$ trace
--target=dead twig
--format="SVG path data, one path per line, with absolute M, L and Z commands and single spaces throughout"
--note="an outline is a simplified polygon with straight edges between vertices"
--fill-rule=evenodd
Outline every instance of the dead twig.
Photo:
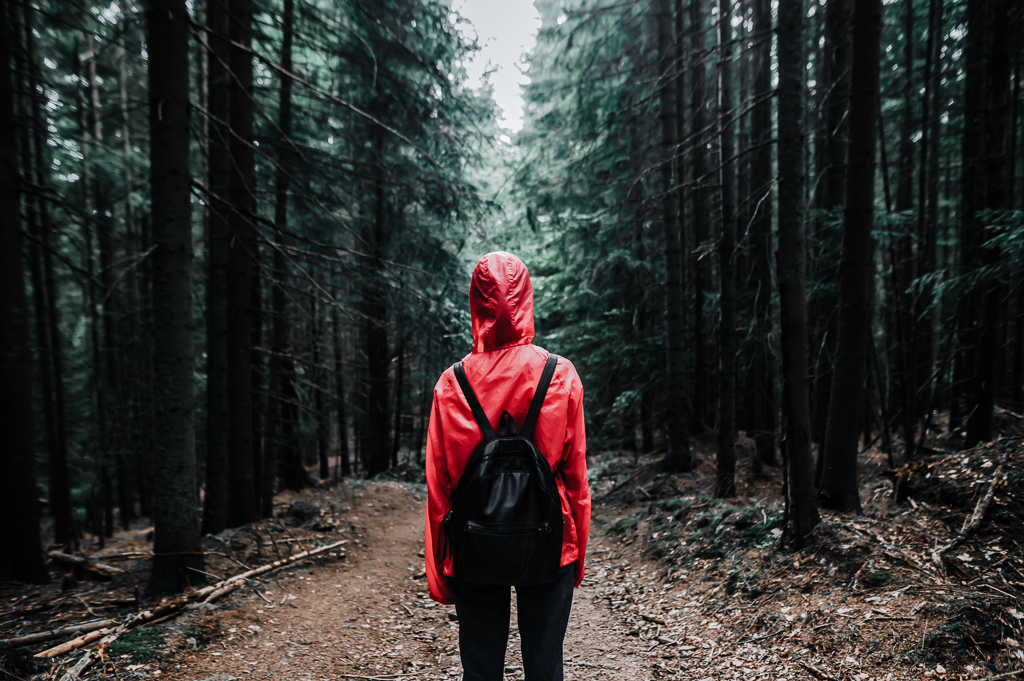
M 1008 457 L 1008 449 L 1004 449 L 1000 462 L 995 471 L 984 496 L 979 500 L 970 518 L 965 524 L 955 538 L 946 544 L 932 551 L 931 558 L 933 565 L 941 572 L 945 573 L 945 567 L 943 555 L 963 543 L 978 530 L 990 506 L 995 493 L 996 486 L 1002 478 L 1004 465 Z
M 796 660 L 797 663 L 817 678 L 821 679 L 823 681 L 840 681 L 835 677 L 833 677 L 823 672 L 810 663 L 806 663 L 800 660 Z

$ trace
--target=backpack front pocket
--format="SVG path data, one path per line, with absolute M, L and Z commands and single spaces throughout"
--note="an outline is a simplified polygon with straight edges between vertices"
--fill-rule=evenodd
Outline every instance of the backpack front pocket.
M 534 581 L 543 570 L 550 531 L 549 524 L 484 524 L 469 520 L 462 535 L 462 543 L 456 556 L 455 571 L 458 577 L 469 582 L 488 584 L 524 584 Z

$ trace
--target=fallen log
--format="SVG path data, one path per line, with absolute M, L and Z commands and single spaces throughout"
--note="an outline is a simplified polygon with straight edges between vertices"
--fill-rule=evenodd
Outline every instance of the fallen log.
M 123 569 L 103 563 L 97 562 L 85 557 L 73 555 L 54 550 L 48 554 L 55 562 L 80 568 L 93 573 L 105 579 L 109 579 L 117 575 L 125 573 Z
M 162 603 L 152 610 L 145 610 L 134 615 L 113 631 L 109 628 L 94 631 L 36 654 L 35 658 L 51 658 L 88 645 L 100 638 L 114 634 L 118 636 L 125 631 L 167 616 L 174 615 L 187 608 L 197 607 L 201 603 L 207 603 L 228 593 L 246 580 L 321 553 L 337 548 L 346 542 L 340 541 L 329 545 L 297 554 L 231 577 L 173 600 Z M 65 674 L 65 679 L 73 679 L 78 677 L 69 677 Z
M 64 637 L 70 635 L 77 635 L 111 627 L 116 624 L 115 620 L 107 619 L 69 626 L 58 629 L 53 629 L 5 639 L 0 639 L 0 643 L 14 646 L 27 645 Z

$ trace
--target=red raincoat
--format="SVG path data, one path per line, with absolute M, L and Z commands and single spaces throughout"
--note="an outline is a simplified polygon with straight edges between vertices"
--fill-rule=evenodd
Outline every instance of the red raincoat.
M 491 422 L 495 427 L 502 412 L 508 410 L 519 426 L 523 424 L 549 352 L 531 343 L 534 336 L 533 293 L 528 270 L 518 258 L 504 251 L 484 255 L 473 272 L 470 293 L 473 339 L 473 352 L 462 360 L 466 375 Z M 560 357 L 533 434 L 533 442 L 554 470 L 564 518 L 561 566 L 575 563 L 575 586 L 579 585 L 584 575 L 584 560 L 591 515 L 591 503 L 585 459 L 585 437 L 582 383 L 572 363 Z M 450 367 L 441 375 L 435 387 L 427 437 L 426 464 L 428 499 L 425 534 L 425 564 L 431 598 L 443 604 L 453 603 L 447 579 L 455 575 L 450 558 L 443 558 L 441 522 L 451 507 L 451 497 L 470 459 L 482 443 L 480 429 Z

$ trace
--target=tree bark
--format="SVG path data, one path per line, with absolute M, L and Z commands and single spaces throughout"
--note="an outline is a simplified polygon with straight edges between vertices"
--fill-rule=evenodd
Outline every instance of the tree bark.
M 388 445 L 390 422 L 388 415 L 388 342 L 386 326 L 387 310 L 381 275 L 387 228 L 386 216 L 387 198 L 384 185 L 384 160 L 382 132 L 377 128 L 373 133 L 373 156 L 374 166 L 373 189 L 373 218 L 368 227 L 372 229 L 368 240 L 373 246 L 372 268 L 364 292 L 366 311 L 365 345 L 367 361 L 368 396 L 366 426 L 362 434 L 361 451 L 364 471 L 367 477 L 377 475 L 388 468 L 390 451 Z
M 848 112 L 850 101 L 850 20 L 851 0 L 828 0 L 825 8 L 824 83 L 825 93 L 823 97 L 824 141 L 823 165 L 818 180 L 816 202 L 818 209 L 834 215 L 839 214 L 846 202 L 845 196 L 848 147 Z M 824 440 L 832 381 L 836 338 L 836 320 L 834 312 L 837 302 L 833 293 L 818 299 L 810 319 L 821 324 L 815 330 L 815 398 L 812 406 L 813 436 L 816 441 Z M 823 214 L 818 222 L 817 238 L 821 243 L 814 249 L 823 255 L 813 263 L 817 280 L 831 285 L 835 283 L 835 261 L 832 255 L 840 249 L 835 240 L 836 231 L 826 228 L 831 218 Z
M 248 523 L 258 518 L 255 491 L 253 452 L 252 309 L 254 260 L 256 255 L 255 224 L 253 126 L 252 6 L 251 0 L 229 0 L 229 35 L 232 44 L 229 48 L 230 92 L 230 143 L 231 168 L 228 192 L 230 207 L 228 222 L 230 241 L 228 260 L 227 305 L 227 382 L 230 398 L 228 406 L 228 471 L 227 526 L 234 527 Z
M 939 195 L 940 113 L 942 108 L 941 75 L 941 60 L 943 9 L 941 0 L 930 0 L 925 72 L 927 84 L 923 108 L 922 129 L 924 133 L 921 156 L 921 180 L 919 186 L 919 240 L 924 256 L 918 259 L 918 276 L 922 277 L 936 272 L 938 265 L 938 205 Z M 926 283 L 921 286 L 921 291 L 917 298 L 917 323 L 919 339 L 918 389 L 922 392 L 923 416 L 919 445 L 924 445 L 931 413 L 934 408 L 935 381 L 933 377 L 937 353 L 937 320 L 941 319 L 934 293 L 934 286 Z
M 673 169 L 676 140 L 676 104 L 675 49 L 671 0 L 658 0 L 658 46 L 659 62 L 661 150 L 660 160 L 661 220 L 665 243 L 666 273 L 666 302 L 667 364 L 666 387 L 667 417 L 667 454 L 663 463 L 666 470 L 678 472 L 692 470 L 693 460 L 690 447 L 685 378 L 685 327 L 683 309 L 683 292 L 680 233 L 677 194 Z
M 692 130 L 695 137 L 691 161 L 691 171 L 696 183 L 691 191 L 694 243 L 694 248 L 699 247 L 707 238 L 709 220 L 707 194 L 702 184 L 705 171 L 706 146 L 703 141 L 706 116 L 707 82 L 704 64 L 706 42 L 703 0 L 690 0 L 690 52 L 693 77 L 691 107 Z M 709 288 L 707 266 L 703 259 L 697 257 L 692 270 L 694 278 L 694 322 L 692 342 L 694 355 L 694 393 L 692 398 L 693 410 L 691 426 L 694 433 L 702 433 L 708 420 L 709 407 L 707 355 L 704 310 L 705 292 Z
M 820 186 L 823 195 L 819 205 L 826 210 L 834 211 L 845 205 L 846 191 L 846 168 L 849 143 L 848 138 L 851 66 L 851 0 L 827 0 L 825 12 L 825 33 L 826 77 L 824 85 L 827 89 L 825 101 L 826 137 L 826 147 L 825 166 Z
M 733 115 L 732 78 L 732 62 L 734 50 L 732 42 L 731 0 L 718 0 L 718 23 L 719 81 L 718 94 L 720 154 L 721 158 L 719 175 L 720 183 L 722 233 L 719 245 L 720 299 L 721 312 L 719 346 L 719 416 L 717 446 L 717 464 L 715 494 L 718 498 L 736 496 L 736 461 L 735 450 L 736 428 L 736 331 L 735 308 L 736 304 L 735 257 L 736 228 L 735 221 L 735 168 L 731 160 L 734 153 L 734 131 L 727 119 Z
M 859 449 L 859 424 L 863 402 L 868 336 L 870 329 L 870 288 L 872 281 L 872 231 L 875 180 L 876 120 L 878 113 L 880 46 L 882 15 L 882 0 L 853 0 L 853 62 L 851 82 L 849 171 L 846 190 L 847 202 L 844 214 L 843 245 L 840 267 L 840 308 L 836 358 L 824 452 L 823 473 L 819 495 L 822 506 L 841 511 L 859 511 L 857 460 Z
M 150 177 L 153 239 L 152 272 L 153 307 L 156 450 L 153 464 L 154 558 L 148 590 L 154 594 L 176 592 L 201 579 L 202 560 L 197 507 L 195 448 L 194 359 L 191 274 L 192 260 L 189 148 L 189 18 L 184 0 L 150 0 L 146 10 L 147 42 L 149 53 L 149 114 L 151 149 Z
M 297 417 L 297 395 L 290 337 L 290 324 L 287 314 L 286 295 L 282 284 L 288 275 L 288 264 L 283 251 L 288 220 L 288 206 L 292 116 L 292 78 L 281 77 L 279 95 L 279 128 L 278 161 L 275 182 L 274 224 L 277 242 L 273 248 L 273 270 L 274 284 L 271 294 L 272 316 L 272 351 L 269 364 L 272 401 L 269 406 L 276 423 L 267 429 L 271 434 L 264 463 L 262 512 L 265 517 L 272 516 L 273 486 L 276 475 L 280 475 L 282 486 L 292 490 L 302 489 L 310 483 L 295 438 L 295 424 Z M 283 69 L 290 72 L 292 68 L 293 20 L 293 0 L 284 0 L 282 27 L 281 65 Z
M 58 544 L 71 545 L 76 539 L 71 501 L 63 368 L 63 351 L 59 323 L 59 301 L 56 287 L 50 233 L 49 204 L 45 197 L 49 182 L 47 159 L 47 133 L 43 119 L 44 103 L 37 89 L 42 79 L 36 59 L 32 9 L 26 1 L 21 6 L 27 82 L 26 94 L 31 130 L 32 177 L 37 192 L 33 206 L 38 219 L 37 237 L 41 245 L 32 260 L 39 262 L 41 289 L 32 291 L 36 297 L 38 340 L 41 355 L 47 359 L 42 364 L 46 394 L 48 486 L 51 515 L 54 521 L 54 538 Z M 26 147 L 22 152 L 28 154 L 28 132 L 26 128 Z
M 321 481 L 330 479 L 329 452 L 329 439 L 330 425 L 324 405 L 324 395 L 326 391 L 326 372 L 322 366 L 323 360 L 321 356 L 322 336 L 321 316 L 319 300 L 319 292 L 314 288 L 311 298 L 311 307 L 310 340 L 312 347 L 312 365 L 310 373 L 310 381 L 313 394 L 313 406 L 315 425 L 316 448 L 319 467 L 319 477 Z
M 778 0 L 778 129 L 779 243 L 777 261 L 781 316 L 781 335 L 783 362 L 783 403 L 786 422 L 785 471 L 786 537 L 795 546 L 802 547 L 818 522 L 812 472 L 807 364 L 807 319 L 804 286 L 804 190 L 805 176 L 804 153 L 804 30 L 805 12 L 803 0 Z
M 0 554 L 0 579 L 42 583 L 48 578 L 42 554 L 34 463 L 33 413 L 30 369 L 29 318 L 22 261 L 22 250 L 18 159 L 14 102 L 14 71 L 9 49 L 15 39 L 10 33 L 8 0 L 0 0 L 0 226 L 0 365 L 0 426 L 4 431 L 5 474 L 0 477 L 0 511 L 5 520 L 0 525 L 0 542 L 5 548 Z
M 346 478 L 352 475 L 349 445 L 349 434 L 344 383 L 344 374 L 342 362 L 342 334 L 339 313 L 335 309 L 333 315 L 334 339 L 334 365 L 337 409 L 337 417 L 339 436 L 340 476 Z
M 230 104 L 229 46 L 226 38 L 229 31 L 228 0 L 209 0 L 207 4 L 207 31 L 205 35 L 211 53 L 208 60 L 207 104 L 209 112 L 206 129 L 208 186 L 210 194 L 207 201 L 206 221 L 207 269 L 206 304 L 206 442 L 205 495 L 203 509 L 203 533 L 218 534 L 227 526 L 228 446 L 227 322 L 227 267 L 229 248 L 228 218 L 230 211 L 228 192 L 231 167 L 228 122 Z
M 770 0 L 753 0 L 753 34 L 760 43 L 754 50 L 754 106 L 751 123 L 751 140 L 756 149 L 752 165 L 752 198 L 756 203 L 752 206 L 753 216 L 750 230 L 752 243 L 752 274 L 754 289 L 754 354 L 752 367 L 754 388 L 753 405 L 753 424 L 757 461 L 771 465 L 776 464 L 776 423 L 777 403 L 775 389 L 776 380 L 775 365 L 770 339 L 774 335 L 771 308 L 772 275 L 771 271 L 772 235 L 772 118 L 771 55 L 772 35 Z
M 986 109 L 984 132 L 984 168 L 985 182 L 984 205 L 990 211 L 1006 211 L 1009 207 L 1007 150 L 1009 129 L 1010 63 L 1011 0 L 986 0 L 985 8 L 988 27 L 986 38 L 988 53 L 985 66 Z M 983 284 L 983 305 L 978 332 L 979 338 L 976 371 L 973 389 L 974 409 L 968 421 L 967 430 L 968 443 L 987 442 L 994 438 L 994 413 L 997 378 L 997 361 L 1001 354 L 1000 334 L 1003 323 L 1003 303 L 1005 288 L 1000 281 L 988 281 Z M 1000 259 L 1000 253 L 987 243 L 991 237 L 983 232 L 980 245 L 982 263 L 989 266 L 993 265 Z M 998 219 L 992 213 L 985 222 L 991 223 Z
M 985 4 L 983 0 L 968 0 L 965 13 L 967 32 L 963 47 L 964 69 L 963 103 L 964 111 L 961 170 L 960 239 L 961 266 L 966 272 L 981 266 L 979 234 L 983 231 L 977 214 L 984 206 L 984 159 L 985 33 Z M 958 325 L 962 340 L 953 399 L 957 401 L 966 400 L 965 408 L 969 415 L 973 412 L 973 377 L 977 371 L 980 316 L 978 311 L 982 306 L 982 296 L 972 290 L 960 303 Z M 951 430 L 960 424 L 951 415 Z
M 398 467 L 398 456 L 401 445 L 401 421 L 404 392 L 404 376 L 406 356 L 404 338 L 400 337 L 397 352 L 397 359 L 398 363 L 396 371 L 394 395 L 394 407 L 392 435 L 391 466 Z

